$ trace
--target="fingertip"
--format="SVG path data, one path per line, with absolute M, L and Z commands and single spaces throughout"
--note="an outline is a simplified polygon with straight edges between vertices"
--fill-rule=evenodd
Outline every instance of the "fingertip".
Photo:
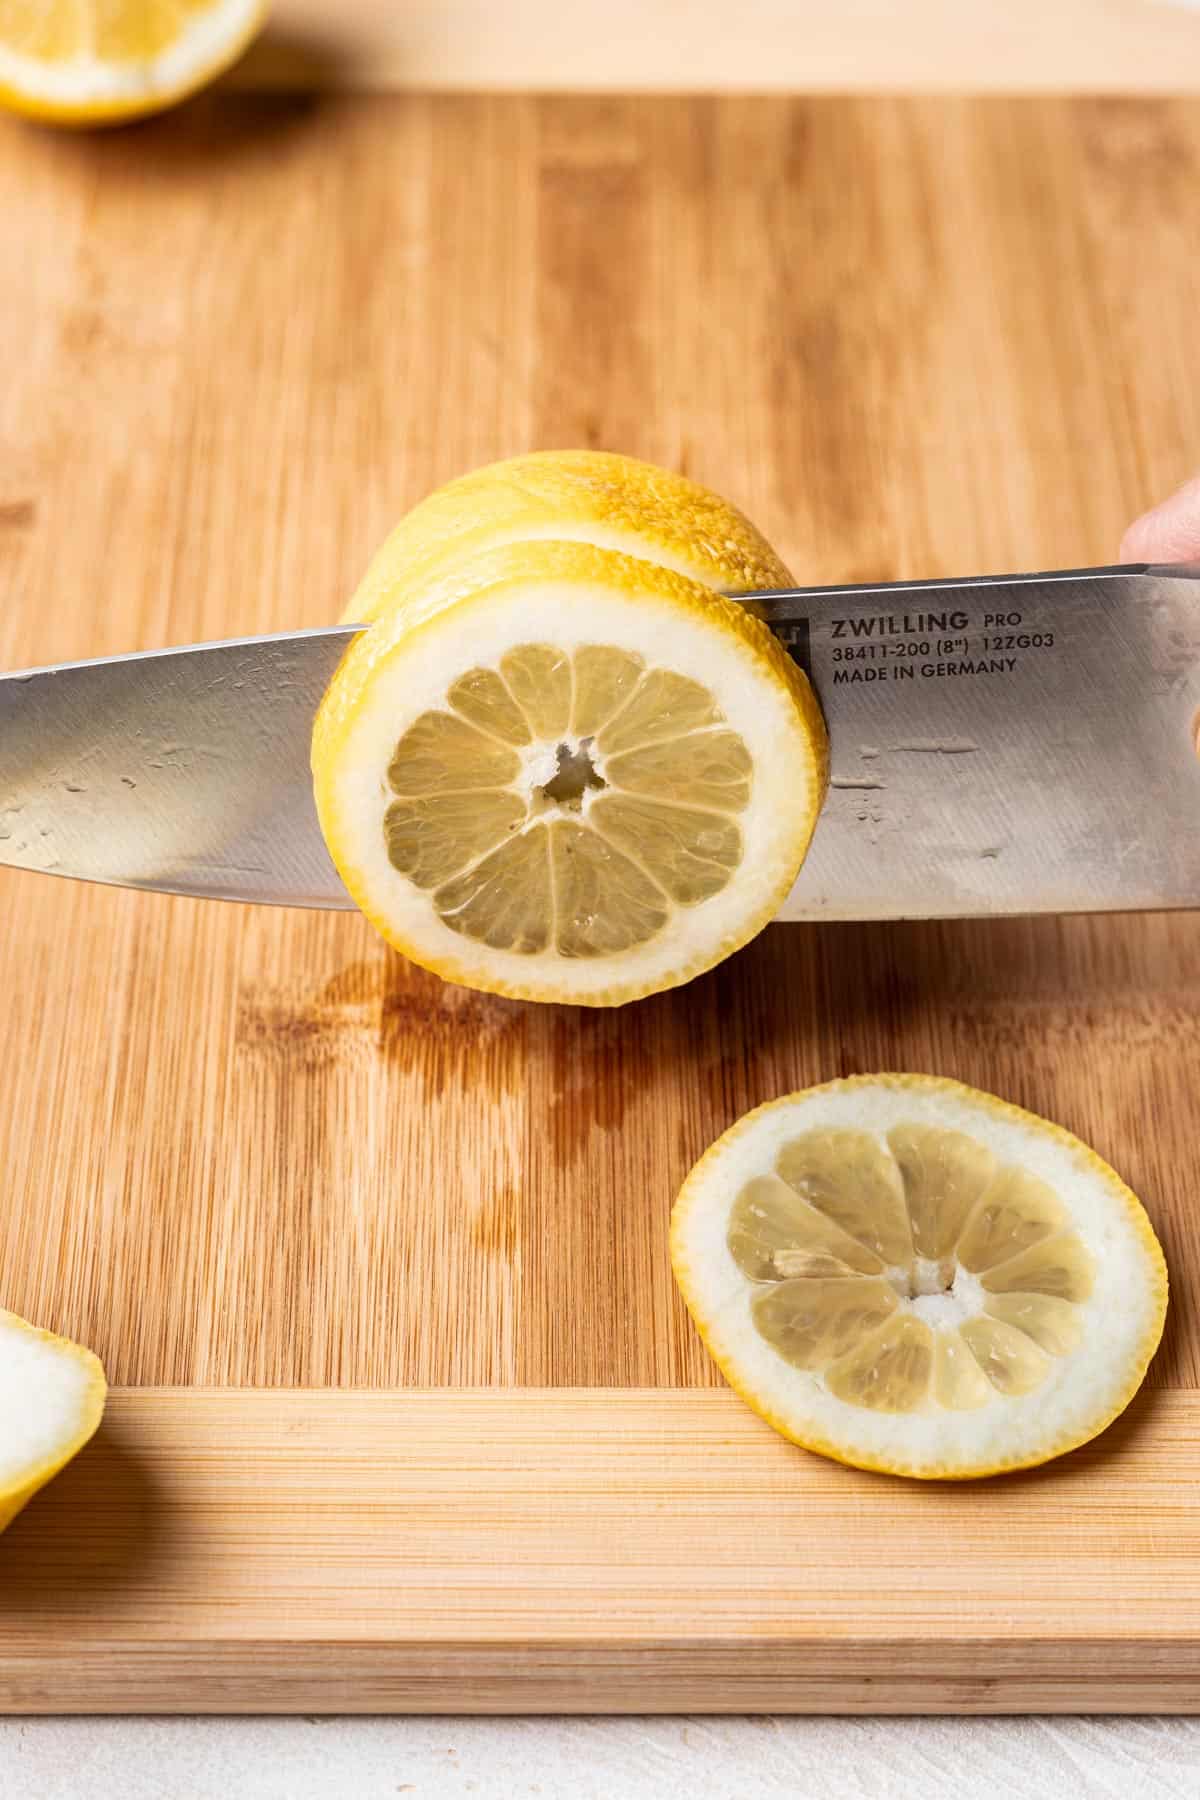
M 1154 512 L 1141 516 L 1131 524 L 1121 539 L 1118 552 L 1118 563 L 1125 564 L 1156 562 L 1163 560 L 1155 545 L 1154 530 Z
M 1186 562 L 1200 560 L 1200 475 L 1185 483 L 1177 492 L 1133 522 L 1122 538 L 1119 555 L 1122 562 Z

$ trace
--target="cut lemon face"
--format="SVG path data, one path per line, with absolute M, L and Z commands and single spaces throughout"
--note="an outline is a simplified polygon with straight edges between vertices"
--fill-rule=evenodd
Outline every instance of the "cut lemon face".
M 87 1443 L 100 1423 L 106 1396 L 105 1378 L 100 1363 L 91 1352 L 67 1340 L 37 1329 L 12 1313 L 0 1310 L 0 1530 L 4 1529 L 33 1496 Z
M 847 1079 L 775 1101 L 744 1117 L 715 1143 L 686 1181 L 672 1217 L 672 1259 L 678 1283 L 708 1348 L 734 1389 L 782 1434 L 805 1447 L 859 1467 L 918 1477 L 973 1478 L 1041 1463 L 1093 1438 L 1125 1408 L 1139 1386 L 1162 1333 L 1168 1294 L 1164 1258 L 1143 1208 L 1117 1175 L 1080 1141 L 1037 1116 L 954 1082 L 924 1076 L 886 1075 Z
M 0 0 L 0 102 L 27 115 L 67 123 L 87 124 L 131 118 L 159 110 L 204 85 L 239 56 L 260 25 L 265 14 L 265 0 Z
M 697 583 L 647 561 L 575 542 L 532 541 L 489 550 L 405 595 L 355 642 L 331 684 L 314 729 L 313 762 L 318 813 L 331 854 L 353 898 L 386 938 L 409 957 L 454 981 L 523 998 L 615 1005 L 686 980 L 745 942 L 777 912 L 803 859 L 825 786 L 825 738 L 806 680 L 761 621 Z

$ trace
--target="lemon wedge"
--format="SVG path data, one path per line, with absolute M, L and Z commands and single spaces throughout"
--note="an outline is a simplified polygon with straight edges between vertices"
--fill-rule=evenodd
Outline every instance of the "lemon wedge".
M 13 110 L 45 120 L 87 125 L 137 117 L 164 108 L 204 85 L 238 57 L 259 28 L 265 14 L 265 0 L 0 0 L 0 101 Z
M 920 1075 L 878 1075 L 838 1081 L 772 1102 L 741 1119 L 712 1146 L 683 1185 L 672 1219 L 672 1261 L 680 1288 L 710 1353 L 739 1394 L 782 1434 L 809 1449 L 858 1467 L 917 1477 L 969 1478 L 1036 1465 L 1094 1438 L 1127 1406 L 1141 1382 L 1164 1327 L 1168 1283 L 1162 1253 L 1144 1209 L 1109 1166 L 1071 1134 L 1026 1111 L 954 1082 Z
M 81 1346 L 30 1325 L 12 1313 L 0 1310 L 0 1530 L 4 1529 L 33 1496 L 88 1442 L 100 1423 L 106 1396 L 105 1376 L 97 1357 Z
M 317 717 L 312 747 L 316 806 L 330 853 L 352 897 L 385 938 L 407 956 L 452 981 L 517 997 L 612 1006 L 685 981 L 730 953 L 765 925 L 782 904 L 804 857 L 825 788 L 827 755 L 823 724 L 806 678 L 759 618 L 661 559 L 692 541 L 687 521 L 663 522 L 678 507 L 682 478 L 663 475 L 663 511 L 647 506 L 646 545 L 636 537 L 637 511 L 630 501 L 621 530 L 647 557 L 550 530 L 553 459 L 521 459 L 541 471 L 541 534 L 511 537 L 534 526 L 528 510 L 515 525 L 504 508 L 526 489 L 491 470 L 483 484 L 454 483 L 455 500 L 425 502 L 426 533 L 404 524 L 353 606 L 373 620 L 342 661 Z M 786 572 L 733 508 L 683 482 L 711 534 L 694 538 L 691 562 L 711 581 L 786 580 Z M 572 506 L 595 487 L 565 480 Z M 648 476 L 633 464 L 624 499 Z M 500 492 L 473 514 L 466 497 Z

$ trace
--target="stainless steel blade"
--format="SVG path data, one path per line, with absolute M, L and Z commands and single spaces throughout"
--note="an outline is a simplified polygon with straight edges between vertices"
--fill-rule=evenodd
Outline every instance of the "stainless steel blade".
M 801 590 L 752 598 L 813 677 L 831 729 L 833 785 L 807 862 L 781 916 L 786 919 L 927 917 L 1200 905 L 1200 763 L 1194 742 L 1200 701 L 1200 571 L 1136 567 L 960 581 Z M 307 749 L 315 708 L 354 626 L 72 664 L 0 677 L 0 863 L 185 894 L 331 908 L 351 906 L 323 847 L 311 798 Z
M 811 673 L 830 728 L 833 784 L 808 857 L 781 917 L 788 919 L 902 918 L 1166 908 L 1200 905 L 1200 757 L 1197 753 L 1197 714 L 1200 709 L 1200 570 L 1136 566 L 1005 578 L 800 591 L 761 599 L 771 623 Z
M 191 895 L 327 908 L 353 906 L 330 862 L 315 817 L 308 761 L 312 723 L 319 700 L 355 627 L 230 641 L 66 665 L 0 677 L 0 863 L 105 882 Z

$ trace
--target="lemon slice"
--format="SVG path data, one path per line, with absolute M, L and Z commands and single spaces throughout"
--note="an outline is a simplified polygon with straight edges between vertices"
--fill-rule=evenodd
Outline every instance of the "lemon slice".
M 101 1421 L 107 1389 L 101 1364 L 91 1352 L 67 1340 L 37 1329 L 10 1312 L 0 1311 L 0 1530 L 4 1529 L 29 1500 L 87 1443 Z
M 133 118 L 162 108 L 205 84 L 238 57 L 257 30 L 265 14 L 265 0 L 0 0 L 0 101 L 16 111 L 44 119 L 83 124 Z
M 582 544 L 534 541 L 490 550 L 405 598 L 355 644 L 332 683 L 313 733 L 316 798 L 327 843 L 352 896 L 391 943 L 449 979 L 523 997 L 611 1004 L 682 981 L 723 957 L 767 922 L 787 894 L 811 834 L 824 782 L 824 737 L 807 683 L 765 627 L 734 604 L 656 565 Z
M 406 515 L 378 551 L 344 616 L 347 621 L 366 623 L 431 580 L 487 548 L 539 539 L 582 542 L 651 560 L 714 589 L 739 593 L 793 586 L 789 572 L 768 543 L 744 515 L 717 494 L 679 474 L 616 453 L 585 451 L 534 452 L 470 471 L 433 492 Z
M 531 541 L 491 549 L 403 594 L 350 648 L 320 708 L 313 739 L 315 795 L 326 842 L 352 897 L 385 937 L 408 956 L 451 980 L 516 997 L 612 1005 L 684 981 L 746 941 L 777 912 L 798 870 L 814 826 L 826 776 L 824 729 L 806 679 L 764 625 L 736 604 L 660 565 L 578 542 Z
M 1025 1111 L 957 1083 L 913 1074 L 846 1079 L 775 1101 L 744 1117 L 717 1141 L 688 1177 L 672 1215 L 672 1257 L 677 1281 L 709 1350 L 736 1391 L 780 1432 L 805 1447 L 860 1467 L 919 1477 L 975 1477 L 1038 1464 L 1090 1440 L 1126 1408 L 1163 1333 L 1168 1282 L 1161 1250 L 1141 1204 L 1099 1157 L 1067 1132 Z

